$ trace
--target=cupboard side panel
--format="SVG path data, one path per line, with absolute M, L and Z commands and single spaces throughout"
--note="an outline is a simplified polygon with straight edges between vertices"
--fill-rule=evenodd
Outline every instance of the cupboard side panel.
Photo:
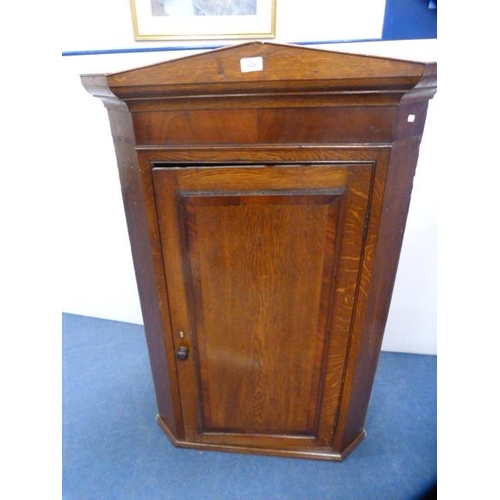
M 154 201 L 149 170 L 141 170 L 138 157 L 134 147 L 135 141 L 131 113 L 125 108 L 108 110 L 109 117 L 117 161 L 130 242 L 143 319 L 159 414 L 165 424 L 176 437 L 183 437 L 182 418 L 175 412 L 180 405 L 175 376 L 169 368 L 173 362 L 167 358 L 164 331 L 170 323 L 169 314 L 165 301 L 159 299 L 165 294 L 164 284 L 160 278 L 163 274 L 157 270 L 163 265 L 157 260 L 160 258 L 154 210 Z
M 383 162 L 381 163 L 375 185 L 373 206 L 382 198 L 381 210 L 372 210 L 363 265 L 362 288 L 363 297 L 357 309 L 357 319 L 347 359 L 345 386 L 337 430 L 334 441 L 334 449 L 341 451 L 358 436 L 364 432 L 364 424 L 377 366 L 402 244 L 417 160 L 420 136 L 395 143 L 388 159 L 386 176 Z

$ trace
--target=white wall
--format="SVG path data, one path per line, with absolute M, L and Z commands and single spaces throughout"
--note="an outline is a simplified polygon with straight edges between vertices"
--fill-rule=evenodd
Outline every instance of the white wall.
M 62 308 L 65 312 L 142 324 L 141 314 L 122 203 L 118 175 L 106 110 L 100 101 L 87 94 L 81 84 L 79 74 L 116 71 L 195 53 L 182 51 L 146 53 L 63 57 L 62 64 L 60 98 L 64 99 L 59 136 L 61 146 L 59 162 L 63 165 L 62 243 L 61 262 L 63 294 Z M 383 346 L 383 350 L 436 354 L 436 199 L 434 189 L 437 151 L 436 96 L 430 104 L 421 150 L 401 259 Z M 90 0 L 66 26 L 63 45 L 64 51 L 154 46 L 158 45 L 134 43 L 128 8 L 118 1 L 99 3 L 99 16 L 92 17 L 92 24 L 85 21 L 97 0 Z M 436 40 L 420 40 L 416 41 L 357 43 L 326 46 L 322 48 L 426 61 L 436 60 Z M 291 9 L 284 11 L 286 3 L 280 2 L 280 15 L 290 16 L 285 29 L 282 25 L 283 41 L 294 41 L 333 38 L 326 22 L 317 23 L 316 38 L 308 29 L 303 17 Z M 380 35 L 383 17 L 377 18 L 374 3 L 371 30 L 345 21 L 356 16 L 339 17 L 333 11 L 336 4 L 332 4 L 328 17 L 334 25 L 347 25 L 339 38 L 372 38 L 375 31 Z M 361 2 L 351 2 L 359 7 Z M 349 36 L 349 24 L 353 37 Z
M 307 0 L 307 2 L 286 0 L 277 0 L 276 41 L 285 42 L 329 40 L 340 40 L 379 39 L 382 33 L 385 5 L 385 0 L 328 0 Z M 62 25 L 62 51 L 91 50 L 139 47 L 157 47 L 167 43 L 158 42 L 134 41 L 131 15 L 128 1 L 120 0 L 87 0 L 78 4 L 71 2 L 63 2 L 61 6 L 62 17 L 65 21 Z M 170 42 L 169 45 L 187 46 L 190 42 Z M 201 42 L 194 42 L 198 46 Z

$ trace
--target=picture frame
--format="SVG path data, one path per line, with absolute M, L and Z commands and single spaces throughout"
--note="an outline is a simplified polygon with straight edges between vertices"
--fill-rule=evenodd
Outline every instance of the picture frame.
M 223 39 L 248 39 L 275 38 L 276 16 L 276 0 L 130 0 L 135 41 Z

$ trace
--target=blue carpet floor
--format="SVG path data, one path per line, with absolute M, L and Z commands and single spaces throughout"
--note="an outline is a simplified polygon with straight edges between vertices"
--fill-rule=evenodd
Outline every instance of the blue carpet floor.
M 433 497 L 437 474 L 436 445 L 436 357 L 382 352 L 366 424 L 367 438 L 342 463 L 191 450 L 173 447 L 155 421 L 156 407 L 143 326 L 73 315 L 63 314 L 63 500 L 192 500 L 251 500 L 414 500 Z

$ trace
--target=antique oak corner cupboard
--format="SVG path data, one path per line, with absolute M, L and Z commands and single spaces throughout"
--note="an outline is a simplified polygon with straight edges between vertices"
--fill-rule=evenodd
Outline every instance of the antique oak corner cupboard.
M 436 90 L 436 65 L 276 44 L 252 42 L 119 73 L 81 76 L 86 89 L 105 103 L 111 124 L 158 406 L 157 421 L 175 445 L 193 448 L 341 460 L 363 439 L 365 419 L 395 277 L 428 102 Z

